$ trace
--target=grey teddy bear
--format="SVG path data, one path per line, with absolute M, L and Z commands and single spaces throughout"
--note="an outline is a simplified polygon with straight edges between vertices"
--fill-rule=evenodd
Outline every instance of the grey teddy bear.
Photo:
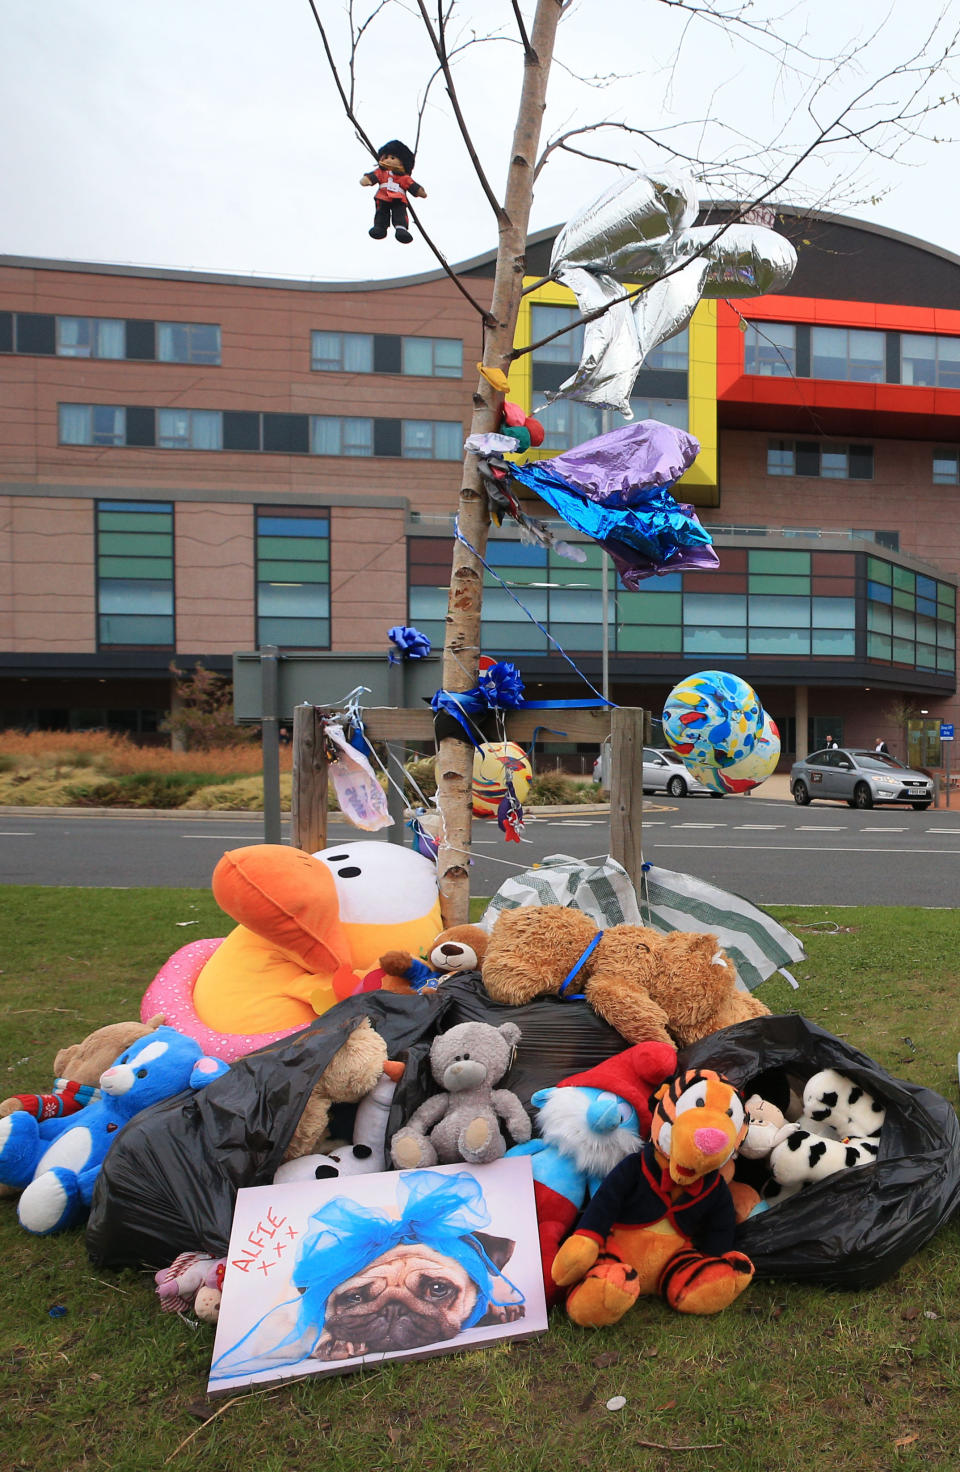
M 531 1122 L 519 1099 L 510 1091 L 492 1087 L 506 1074 L 521 1033 L 516 1024 L 508 1022 L 498 1028 L 484 1023 L 472 1022 L 458 1025 L 434 1039 L 429 1053 L 433 1076 L 444 1092 L 432 1096 L 420 1105 L 406 1125 L 394 1134 L 391 1146 L 393 1165 L 400 1170 L 462 1161 L 479 1165 L 501 1158 L 508 1148 L 500 1132 L 498 1116 L 503 1119 L 516 1143 L 526 1142 L 531 1136 Z

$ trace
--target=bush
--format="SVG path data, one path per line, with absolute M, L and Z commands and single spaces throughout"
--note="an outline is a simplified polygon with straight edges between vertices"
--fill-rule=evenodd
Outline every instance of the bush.
M 174 809 L 182 807 L 193 794 L 209 784 L 210 778 L 201 774 L 144 772 L 88 783 L 74 783 L 64 788 L 68 805 L 103 807 Z
M 405 763 L 405 770 L 416 783 L 424 797 L 430 798 L 434 796 L 437 790 L 436 767 L 436 756 L 430 756 L 412 759 Z M 420 804 L 420 797 L 409 780 L 405 784 L 406 797 L 409 803 L 414 806 Z
M 262 777 L 249 777 L 240 780 L 204 785 L 190 795 L 183 804 L 184 810 L 235 811 L 262 811 L 264 806 Z M 291 804 L 292 776 L 281 772 L 280 785 L 281 810 L 289 812 Z

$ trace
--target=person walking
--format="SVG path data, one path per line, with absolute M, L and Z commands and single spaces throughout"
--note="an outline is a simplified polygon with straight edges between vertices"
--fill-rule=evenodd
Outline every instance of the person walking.
M 824 744 L 826 749 L 837 749 L 838 744 L 832 735 L 828 734 L 825 738 L 825 742 Z
M 885 754 L 889 754 L 889 748 L 885 742 L 880 737 L 876 738 L 875 753 Z

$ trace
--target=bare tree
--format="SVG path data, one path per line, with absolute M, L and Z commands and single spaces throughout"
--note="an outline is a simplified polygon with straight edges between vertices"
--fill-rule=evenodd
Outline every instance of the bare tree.
M 836 101 L 838 77 L 860 66 L 865 46 L 883 30 L 884 18 L 832 54 L 818 53 L 805 30 L 802 7 L 789 6 L 781 13 L 759 14 L 751 0 L 645 0 L 672 12 L 681 24 L 672 65 L 678 76 L 693 27 L 714 27 L 719 42 L 760 52 L 775 65 L 778 85 L 791 84 L 792 115 L 806 120 L 802 139 L 791 144 L 783 131 L 764 144 L 727 128 L 712 159 L 703 144 L 712 114 L 709 97 L 701 116 L 681 124 L 640 126 L 610 117 L 559 128 L 539 150 L 551 66 L 577 76 L 565 59 L 554 59 L 558 25 L 578 0 L 527 0 L 528 28 L 519 0 L 481 12 L 489 33 L 480 36 L 466 24 L 454 32 L 458 0 L 368 0 L 361 19 L 354 13 L 359 0 L 344 0 L 349 35 L 339 59 L 313 0 L 309 0 L 341 104 L 358 138 L 375 159 L 376 152 L 358 117 L 357 65 L 372 24 L 391 6 L 419 23 L 433 58 L 421 83 L 417 130 L 418 141 L 431 91 L 442 82 L 452 119 L 482 193 L 493 213 L 499 238 L 490 306 L 476 300 L 474 284 L 460 279 L 413 211 L 415 221 L 441 266 L 477 312 L 483 325 L 483 367 L 507 373 L 512 360 L 540 345 L 513 346 L 524 276 L 526 242 L 534 185 L 549 160 L 572 153 L 618 169 L 636 168 L 636 160 L 604 150 L 604 140 L 640 141 L 693 170 L 707 188 L 741 201 L 718 218 L 718 234 L 748 209 L 774 198 L 789 182 L 793 203 L 850 207 L 855 174 L 862 158 L 894 158 L 907 140 L 926 135 L 927 121 L 957 100 L 946 80 L 960 44 L 960 31 L 949 27 L 946 8 L 905 56 L 880 76 L 861 80 Z M 455 540 L 442 674 L 443 688 L 460 694 L 476 684 L 484 571 L 476 555 L 485 552 L 489 516 L 475 458 L 466 454 L 457 504 L 459 537 Z M 522 48 L 523 68 L 503 200 L 494 189 L 464 112 L 456 84 L 456 64 L 478 45 L 498 42 Z M 440 742 L 438 802 L 443 823 L 438 871 L 446 925 L 468 919 L 472 747 L 451 737 Z M 490 432 L 498 426 L 503 395 L 481 374 L 474 393 L 471 433 Z M 828 152 L 834 161 L 828 196 L 814 184 L 803 199 L 802 172 L 816 154 Z M 599 93 L 623 73 L 576 78 Z

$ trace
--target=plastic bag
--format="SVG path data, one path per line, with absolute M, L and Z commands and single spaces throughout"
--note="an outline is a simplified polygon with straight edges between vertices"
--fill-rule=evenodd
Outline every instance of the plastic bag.
M 758 1276 L 786 1278 L 845 1288 L 872 1287 L 894 1274 L 908 1258 L 932 1238 L 960 1203 L 960 1124 L 950 1103 L 928 1088 L 892 1076 L 869 1057 L 797 1014 L 756 1018 L 707 1037 L 680 1053 L 678 1068 L 709 1067 L 724 1073 L 749 1095 L 753 1078 L 768 1070 L 781 1070 L 800 1086 L 821 1068 L 834 1068 L 857 1083 L 887 1106 L 877 1162 L 839 1173 L 748 1219 L 738 1230 L 737 1247 L 753 1260 Z
M 305 1030 L 235 1062 L 227 1074 L 196 1095 L 181 1094 L 134 1118 L 108 1152 L 95 1190 L 87 1230 L 87 1250 L 94 1263 L 104 1266 L 166 1266 L 182 1251 L 203 1249 L 218 1257 L 227 1251 L 237 1189 L 271 1182 L 317 1078 L 364 1015 L 385 1040 L 390 1058 L 405 1058 L 406 1069 L 395 1093 L 388 1125 L 388 1139 L 436 1088 L 429 1067 L 429 1048 L 435 1034 L 465 1021 L 516 1022 L 523 1032 L 512 1067 L 500 1085 L 515 1092 L 526 1107 L 533 1092 L 622 1051 L 629 1044 L 584 1002 L 544 996 L 520 1008 L 496 1003 L 488 997 L 476 972 L 447 981 L 437 990 L 410 997 L 377 991 L 351 997 L 327 1011 Z M 331 1114 L 333 1129 L 350 1133 L 345 1109 Z

